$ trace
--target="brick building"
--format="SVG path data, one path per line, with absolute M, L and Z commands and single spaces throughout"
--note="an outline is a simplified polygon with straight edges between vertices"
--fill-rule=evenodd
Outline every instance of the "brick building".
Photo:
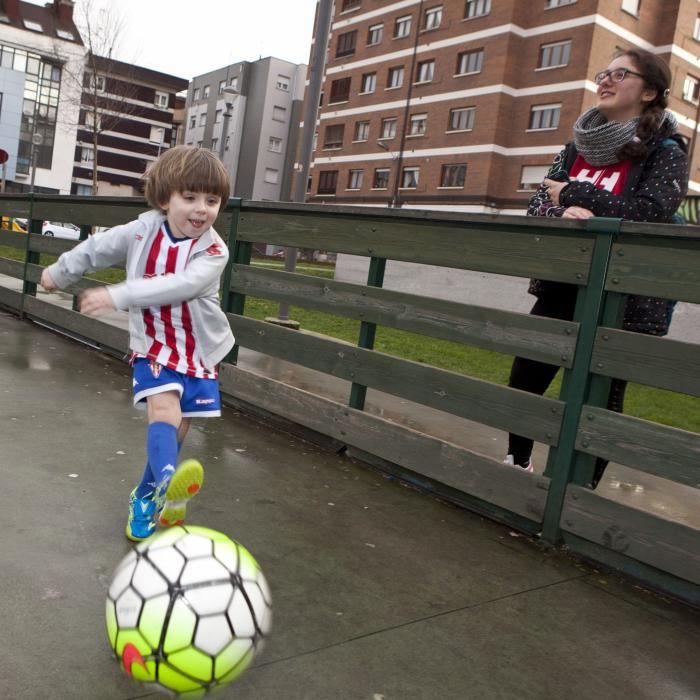
M 670 64 L 673 77 L 669 107 L 678 118 L 684 134 L 691 138 L 697 123 L 700 88 L 700 4 L 693 0 L 350 0 L 337 0 L 331 22 L 322 98 L 317 121 L 317 137 L 312 157 L 307 201 L 386 206 L 391 203 L 401 206 L 477 212 L 520 212 L 554 156 L 571 136 L 571 128 L 578 114 L 596 103 L 594 74 L 606 66 L 616 49 L 637 46 L 656 52 Z M 691 167 L 691 192 L 700 193 L 700 149 L 692 138 L 695 155 Z

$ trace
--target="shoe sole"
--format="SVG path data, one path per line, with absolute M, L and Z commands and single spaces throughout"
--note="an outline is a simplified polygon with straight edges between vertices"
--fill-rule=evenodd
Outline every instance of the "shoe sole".
M 127 523 L 125 530 L 125 534 L 127 539 L 133 542 L 141 542 L 151 537 L 155 533 L 155 529 L 150 534 L 145 537 L 138 537 L 132 534 L 130 528 L 129 523 Z
M 183 524 L 186 516 L 188 501 L 199 492 L 203 483 L 203 467 L 197 460 L 191 459 L 183 461 L 176 469 L 168 486 L 165 496 L 165 503 L 157 521 L 163 527 L 169 527 Z

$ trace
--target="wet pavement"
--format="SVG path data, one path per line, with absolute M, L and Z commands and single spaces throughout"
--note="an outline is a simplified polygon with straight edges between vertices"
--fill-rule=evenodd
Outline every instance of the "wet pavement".
M 273 590 L 274 630 L 263 653 L 241 679 L 217 697 L 244 700 L 516 700 L 700 698 L 700 613 L 586 566 L 482 518 L 405 487 L 341 455 L 328 453 L 228 409 L 222 418 L 195 423 L 182 453 L 206 464 L 205 486 L 190 508 L 190 522 L 221 530 L 246 545 L 262 565 Z M 145 419 L 131 407 L 131 380 L 127 365 L 32 324 L 0 312 L 0 388 L 3 428 L 0 438 L 0 622 L 0 697 L 9 700 L 120 700 L 161 697 L 127 680 L 111 657 L 103 624 L 104 597 L 113 569 L 130 548 L 123 535 L 127 495 L 142 471 Z

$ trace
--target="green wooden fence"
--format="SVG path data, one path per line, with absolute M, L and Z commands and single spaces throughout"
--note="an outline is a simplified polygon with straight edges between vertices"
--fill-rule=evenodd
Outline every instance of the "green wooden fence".
M 222 301 L 240 346 L 348 381 L 346 402 L 305 391 L 235 364 L 236 350 L 221 368 L 222 391 L 231 401 L 318 433 L 416 484 L 554 544 L 564 543 L 575 552 L 626 572 L 693 603 L 700 604 L 700 533 L 692 528 L 603 498 L 589 488 L 595 455 L 698 489 L 700 485 L 700 435 L 605 410 L 611 377 L 700 396 L 700 356 L 697 345 L 621 331 L 620 314 L 626 294 L 637 293 L 700 303 L 700 240 L 694 227 L 636 224 L 603 218 L 580 222 L 483 215 L 438 214 L 434 212 L 231 201 L 215 226 L 228 239 L 232 254 L 223 280 Z M 383 272 L 387 260 L 567 282 L 579 287 L 574 321 L 567 322 L 383 289 Z M 536 396 L 475 378 L 374 351 L 374 332 L 380 325 L 551 363 L 565 369 L 561 395 L 557 399 Z M 503 431 L 517 431 L 551 447 L 545 475 L 531 475 L 454 444 L 363 411 L 367 387 Z M 24 251 L 21 262 L 0 256 L 0 273 L 23 282 L 20 289 L 0 285 L 0 305 L 57 327 L 103 348 L 123 353 L 128 343 L 125 330 L 36 297 L 41 254 L 58 255 L 74 243 L 3 230 L 0 244 Z M 40 232 L 42 219 L 73 221 L 83 226 L 109 226 L 134 219 L 145 203 L 132 199 L 0 195 L 0 215 L 29 218 L 31 231 Z M 254 242 L 367 256 L 371 260 L 367 284 L 355 284 L 250 266 Z M 246 296 L 260 297 L 360 321 L 358 344 L 269 324 L 245 315 Z M 84 279 L 68 290 L 74 294 L 96 282 Z

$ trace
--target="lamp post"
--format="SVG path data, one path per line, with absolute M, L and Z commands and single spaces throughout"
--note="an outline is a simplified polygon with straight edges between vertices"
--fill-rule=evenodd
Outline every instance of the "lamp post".
M 233 99 L 239 96 L 240 92 L 235 88 L 231 86 L 223 87 L 222 94 L 224 94 L 225 106 L 225 110 L 223 113 L 223 118 L 222 131 L 219 146 L 219 159 L 223 162 L 224 158 L 226 139 L 228 135 L 229 125 L 230 120 L 233 114 Z
M 32 135 L 31 162 L 30 192 L 34 192 L 36 170 L 37 150 L 42 143 L 43 139 L 41 133 L 35 132 Z
M 392 162 L 394 165 L 393 170 L 395 171 L 394 184 L 392 188 L 392 195 L 389 201 L 389 207 L 397 208 L 401 207 L 398 194 L 398 189 L 400 174 L 398 166 L 399 162 L 399 156 L 391 151 L 385 143 L 381 141 L 377 141 L 377 146 L 391 155 Z

